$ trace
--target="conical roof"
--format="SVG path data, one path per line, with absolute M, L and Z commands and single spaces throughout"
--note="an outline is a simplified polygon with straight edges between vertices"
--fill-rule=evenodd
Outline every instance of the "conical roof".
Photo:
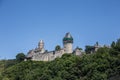
M 65 37 L 63 39 L 63 43 L 73 43 L 73 38 L 69 32 L 67 33 L 66 33 Z
M 66 32 L 65 38 L 72 38 L 71 34 L 68 32 L 67 34 Z
M 44 44 L 44 41 L 42 40 L 40 40 L 38 44 L 39 47 L 41 45 L 39 44 Z
M 41 39 L 39 43 L 44 43 L 43 39 L 42 41 Z

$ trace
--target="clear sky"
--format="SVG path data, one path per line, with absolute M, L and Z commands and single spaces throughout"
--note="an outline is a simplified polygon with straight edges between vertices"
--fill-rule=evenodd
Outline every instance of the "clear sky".
M 54 49 L 56 45 L 61 45 L 61 47 L 63 47 L 62 42 L 63 36 L 64 38 L 65 33 L 70 32 L 72 35 L 74 39 L 74 49 L 77 45 L 78 46 L 84 49 L 85 45 L 94 45 L 97 40 L 101 45 L 108 44 L 109 44 L 113 41 L 116 41 L 120 36 L 120 0 L 0 0 L 0 59 L 4 59 L 4 58 L 8 59 L 15 58 L 16 54 L 22 52 L 26 54 L 30 49 L 32 49 L 36 48 L 40 39 L 44 40 L 45 44 L 45 48 L 50 51 Z

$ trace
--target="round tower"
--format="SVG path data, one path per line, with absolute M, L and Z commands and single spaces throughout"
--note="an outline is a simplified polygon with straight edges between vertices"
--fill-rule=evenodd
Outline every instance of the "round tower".
M 44 42 L 45 41 L 41 40 L 40 41 L 38 44 L 38 48 L 42 54 L 43 53 L 45 52 L 44 47 Z
M 73 43 L 73 38 L 70 33 L 66 33 L 65 37 L 63 39 L 64 51 L 66 53 L 72 53 L 73 51 L 72 47 Z

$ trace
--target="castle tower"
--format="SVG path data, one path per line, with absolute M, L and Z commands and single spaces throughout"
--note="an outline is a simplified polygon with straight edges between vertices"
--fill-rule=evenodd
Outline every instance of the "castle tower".
M 66 53 L 72 53 L 73 51 L 72 47 L 73 41 L 73 39 L 70 33 L 66 33 L 65 37 L 63 39 L 64 51 Z
M 44 44 L 43 40 L 40 40 L 39 44 L 38 42 L 38 48 L 42 54 L 43 53 L 45 52 L 44 48 Z

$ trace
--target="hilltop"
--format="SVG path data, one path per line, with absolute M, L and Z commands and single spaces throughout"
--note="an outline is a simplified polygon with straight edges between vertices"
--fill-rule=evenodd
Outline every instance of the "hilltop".
M 2 75 L 0 75 L 0 80 L 4 79 L 11 80 L 120 80 L 120 38 L 117 42 L 113 42 L 111 45 L 111 48 L 105 47 L 99 48 L 97 51 L 97 52 L 90 54 L 85 54 L 81 56 L 77 56 L 73 54 L 65 54 L 60 58 L 56 58 L 55 60 L 51 61 L 33 61 L 29 60 L 27 61 L 17 62 L 13 60 L 12 64 L 8 65 L 7 66 L 3 72 L 2 70 Z M 3 65 L 3 62 L 2 63 Z

